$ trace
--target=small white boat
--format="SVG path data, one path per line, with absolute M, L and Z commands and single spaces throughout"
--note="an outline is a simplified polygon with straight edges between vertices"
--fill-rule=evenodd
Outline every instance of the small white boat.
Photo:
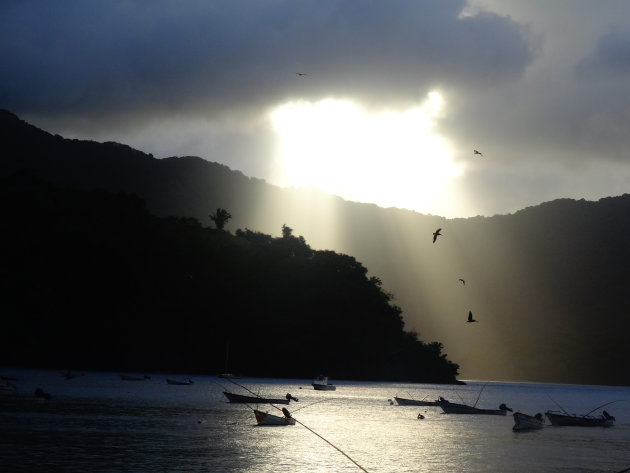
M 284 416 L 279 416 L 260 411 L 261 410 L 254 409 L 255 418 L 258 424 L 259 425 L 278 426 L 295 425 L 296 421 L 290 414 L 286 408 L 282 409 Z
M 515 423 L 512 430 L 516 432 L 516 431 L 520 431 L 535 430 L 542 429 L 545 425 L 545 421 L 543 416 L 540 412 L 533 416 L 519 412 L 515 412 L 513 416 Z
M 315 390 L 326 391 L 332 391 L 336 390 L 336 386 L 335 386 L 329 382 L 328 377 L 322 376 L 318 376 L 312 383 L 312 385 Z

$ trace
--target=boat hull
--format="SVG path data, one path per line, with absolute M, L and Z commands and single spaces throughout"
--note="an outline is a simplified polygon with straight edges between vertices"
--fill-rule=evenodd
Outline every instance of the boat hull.
M 538 417 L 518 412 L 515 412 L 513 416 L 515 423 L 513 427 L 513 431 L 519 431 L 538 430 L 543 428 L 545 424 L 544 418 L 542 416 Z
M 435 401 L 432 401 L 416 400 L 397 397 L 394 397 L 394 398 L 398 405 L 405 406 L 437 406 L 439 402 Z
M 265 412 L 260 411 L 255 409 L 254 412 L 256 420 L 258 425 L 275 426 L 280 426 L 295 425 L 296 422 L 294 418 L 290 417 L 280 416 L 273 415 Z
M 472 414 L 495 415 L 500 415 L 504 416 L 508 413 L 506 410 L 496 409 L 482 409 L 467 405 L 448 402 L 441 402 L 438 404 L 446 414 Z
M 576 415 L 569 415 L 562 413 L 551 411 L 547 411 L 545 414 L 553 426 L 571 426 L 594 427 L 610 427 L 614 425 L 614 418 L 601 416 L 596 417 L 583 415 L 580 416 Z
M 253 396 L 249 396 L 243 395 L 227 392 L 222 392 L 226 397 L 230 403 L 235 403 L 258 404 L 264 403 L 275 404 L 289 404 L 289 399 L 283 398 L 266 398 Z

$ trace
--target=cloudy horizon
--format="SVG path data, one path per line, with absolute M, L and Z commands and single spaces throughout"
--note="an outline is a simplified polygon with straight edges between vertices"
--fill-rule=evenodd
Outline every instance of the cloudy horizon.
M 601 2 L 554 0 L 540 4 L 521 0 L 438 0 L 377 2 L 282 0 L 214 2 L 118 1 L 97 4 L 65 0 L 57 2 L 11 1 L 0 4 L 0 45 L 4 71 L 0 79 L 0 105 L 45 130 L 73 138 L 119 141 L 159 157 L 196 155 L 277 185 L 313 185 L 346 198 L 450 217 L 503 214 L 558 198 L 596 199 L 627 193 L 630 182 L 630 163 L 626 156 L 626 131 L 630 122 L 630 3 L 608 0 Z M 285 112 L 283 126 L 276 118 Z

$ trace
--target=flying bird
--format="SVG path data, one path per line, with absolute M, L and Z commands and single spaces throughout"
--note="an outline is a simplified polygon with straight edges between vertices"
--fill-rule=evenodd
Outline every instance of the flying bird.
M 466 283 L 464 279 L 460 278 L 459 277 L 459 281 L 461 281 L 464 286 Z
M 441 232 L 441 230 L 443 229 L 439 228 L 433 233 L 433 243 L 435 243 L 437 239 L 437 237 L 442 235 Z
M 306 73 L 296 72 L 297 75 L 301 77 L 304 76 L 308 75 Z
M 469 323 L 476 322 L 478 321 L 473 318 L 473 316 L 472 311 L 469 311 L 467 322 Z
M 483 156 L 483 154 L 477 150 L 475 148 L 474 152 L 474 156 L 475 155 Z

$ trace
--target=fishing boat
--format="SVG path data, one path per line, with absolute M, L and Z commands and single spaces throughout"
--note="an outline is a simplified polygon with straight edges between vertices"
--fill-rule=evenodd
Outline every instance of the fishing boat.
M 193 380 L 189 379 L 185 380 L 176 380 L 169 378 L 166 379 L 167 384 L 172 385 L 191 385 L 193 384 Z
M 576 426 L 591 427 L 595 426 L 610 427 L 614 425 L 615 418 L 605 411 L 599 416 L 592 416 L 588 414 L 582 415 L 569 414 L 566 412 L 562 412 L 549 410 L 545 414 L 553 426 Z
M 312 383 L 312 385 L 315 390 L 324 391 L 334 391 L 336 390 L 336 386 L 335 386 L 329 382 L 328 377 L 322 376 L 318 376 Z
M 453 403 L 445 400 L 439 400 L 438 404 L 446 414 L 473 414 L 496 415 L 507 415 L 507 412 L 512 410 L 504 404 L 500 404 L 499 409 L 482 409 L 475 406 L 471 406 L 464 404 Z
M 266 398 L 258 396 L 251 396 L 238 394 L 225 391 L 223 393 L 226 397 L 230 403 L 260 404 L 268 403 L 269 404 L 289 404 L 291 399 L 295 399 L 289 394 L 284 398 Z
M 545 423 L 543 415 L 540 412 L 533 416 L 523 413 L 519 412 L 515 412 L 513 416 L 515 423 L 512 429 L 514 431 L 521 431 L 536 430 L 544 428 Z
M 439 401 L 418 400 L 403 398 L 396 396 L 395 395 L 394 399 L 398 405 L 405 406 L 437 406 Z
M 290 414 L 286 408 L 283 408 L 284 416 L 278 416 L 264 412 L 254 409 L 254 414 L 258 425 L 273 426 L 280 426 L 295 425 L 296 421 Z

